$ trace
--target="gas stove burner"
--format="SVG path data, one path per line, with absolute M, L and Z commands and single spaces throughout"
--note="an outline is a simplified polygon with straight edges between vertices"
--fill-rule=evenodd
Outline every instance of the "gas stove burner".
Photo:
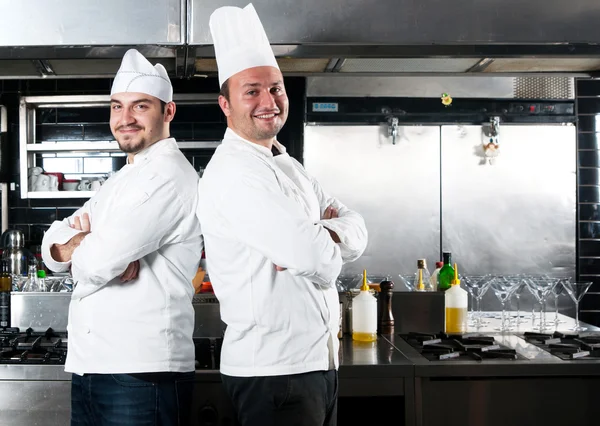
M 66 331 L 63 333 L 55 332 L 51 327 L 42 332 L 37 332 L 30 328 L 22 332 L 17 328 L 5 328 L 0 330 L 0 364 L 64 364 L 66 357 L 68 340 Z
M 462 361 L 484 361 L 494 359 L 510 360 L 527 359 L 518 354 L 515 349 L 509 348 L 498 343 L 493 336 L 487 336 L 476 334 L 452 335 L 444 333 L 434 334 L 418 333 L 410 332 L 406 334 L 399 335 L 422 354 L 426 358 L 431 361 L 441 361 L 445 360 Z
M 556 332 L 549 334 L 543 333 L 525 332 L 522 337 L 529 343 L 539 347 L 564 360 L 600 360 L 600 334 L 596 333 L 567 334 Z

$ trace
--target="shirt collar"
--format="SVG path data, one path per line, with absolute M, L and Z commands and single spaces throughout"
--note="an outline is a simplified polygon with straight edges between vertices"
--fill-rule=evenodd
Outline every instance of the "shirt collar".
M 172 138 L 168 138 L 166 139 L 160 140 L 139 152 L 134 155 L 133 165 L 136 165 L 145 161 L 154 155 L 166 149 L 173 147 L 177 147 L 176 139 Z
M 228 127 L 226 131 L 223 139 L 232 139 L 244 142 L 260 153 L 268 157 L 273 157 L 272 151 L 267 148 L 263 146 L 247 140 L 238 135 L 235 131 Z M 273 145 L 281 154 L 286 154 L 286 148 L 280 143 L 276 140 L 274 140 Z

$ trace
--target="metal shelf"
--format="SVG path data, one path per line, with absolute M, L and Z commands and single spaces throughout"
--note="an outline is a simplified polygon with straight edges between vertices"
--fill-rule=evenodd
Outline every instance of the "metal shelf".
M 65 96 L 31 96 L 21 97 L 19 113 L 20 121 L 20 190 L 21 198 L 88 198 L 94 195 L 94 191 L 30 191 L 27 178 L 29 168 L 36 165 L 36 153 L 71 152 L 120 152 L 117 141 L 70 141 L 66 142 L 46 141 L 34 143 L 36 130 L 36 113 L 38 109 L 47 108 L 72 108 L 107 107 L 110 103 L 110 95 L 67 95 Z M 218 104 L 218 93 L 208 94 L 174 94 L 174 101 L 179 105 L 187 105 Z M 180 150 L 193 149 L 214 149 L 220 145 L 220 141 L 183 141 L 178 143 Z
M 117 141 L 107 142 L 92 142 L 86 141 L 56 142 L 44 141 L 40 143 L 28 144 L 26 146 L 27 152 L 77 152 L 100 151 L 109 151 L 120 152 L 120 151 Z M 221 143 L 218 141 L 191 141 L 187 142 L 179 142 L 177 143 L 180 149 L 203 149 L 216 148 Z
M 27 198 L 32 199 L 55 199 L 62 198 L 60 199 L 69 198 L 90 198 L 95 195 L 96 191 L 35 191 L 27 193 Z
M 28 152 L 54 152 L 75 151 L 79 152 L 90 151 L 120 151 L 117 142 L 41 142 L 43 143 L 27 144 L 26 146 Z

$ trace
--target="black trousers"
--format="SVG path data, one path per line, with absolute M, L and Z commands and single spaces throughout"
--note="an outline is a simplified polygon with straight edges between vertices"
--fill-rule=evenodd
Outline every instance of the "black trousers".
M 337 370 L 330 370 L 291 375 L 258 377 L 235 377 L 222 375 L 222 382 L 235 408 L 238 420 L 241 426 L 335 426 L 337 422 L 338 376 Z

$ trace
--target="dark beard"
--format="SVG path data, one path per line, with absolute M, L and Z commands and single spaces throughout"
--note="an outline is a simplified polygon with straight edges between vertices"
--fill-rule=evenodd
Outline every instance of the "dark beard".
M 120 141 L 117 140 L 117 142 L 121 151 L 127 153 L 136 153 L 143 149 L 145 145 L 145 140 L 141 139 L 137 144 L 133 145 L 130 144 L 126 146 L 123 146 Z

